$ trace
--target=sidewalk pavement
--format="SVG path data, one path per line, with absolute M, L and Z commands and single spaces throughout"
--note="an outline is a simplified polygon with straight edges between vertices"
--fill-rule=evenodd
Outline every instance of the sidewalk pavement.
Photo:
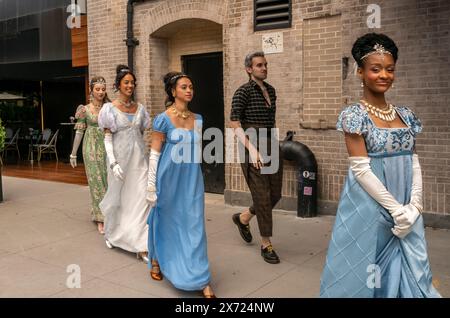
M 146 265 L 133 254 L 117 249 L 110 250 L 105 245 L 103 237 L 97 232 L 96 225 L 90 221 L 89 188 L 85 186 L 10 177 L 3 177 L 4 203 L 0 204 L 0 297 L 201 297 L 200 293 L 178 291 L 166 280 L 158 282 L 151 279 Z M 222 195 L 206 194 L 206 225 L 210 266 L 212 274 L 212 287 L 218 297 L 257 297 L 278 298 L 317 297 L 319 293 L 320 277 L 334 220 L 334 216 L 324 216 L 308 219 L 297 218 L 292 212 L 278 211 L 274 212 L 274 231 L 273 244 L 281 259 L 281 264 L 272 265 L 263 261 L 260 252 L 256 219 L 252 220 L 251 227 L 254 238 L 253 244 L 246 244 L 240 237 L 231 219 L 232 214 L 244 208 L 225 205 Z M 426 236 L 435 285 L 444 297 L 450 297 L 450 230 L 426 228 Z M 81 272 L 81 288 L 68 288 L 66 283 L 73 275 L 67 267 L 72 264 L 79 265 Z

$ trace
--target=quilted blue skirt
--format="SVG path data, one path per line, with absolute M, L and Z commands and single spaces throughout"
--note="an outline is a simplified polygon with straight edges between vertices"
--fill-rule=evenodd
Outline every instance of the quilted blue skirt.
M 355 179 L 350 169 L 340 200 L 330 243 L 321 279 L 320 297 L 345 297 L 368 298 L 378 297 L 387 298 L 408 298 L 441 297 L 432 284 L 432 276 L 427 253 L 427 246 L 425 238 L 423 218 L 419 217 L 413 226 L 413 230 L 403 240 L 396 237 L 391 231 L 394 225 L 393 219 L 387 211 L 368 195 Z M 412 180 L 412 152 L 371 157 L 371 166 L 372 170 L 398 202 L 405 204 L 409 203 Z

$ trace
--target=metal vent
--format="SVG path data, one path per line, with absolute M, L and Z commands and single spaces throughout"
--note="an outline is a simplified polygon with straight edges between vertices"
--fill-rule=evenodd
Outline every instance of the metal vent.
M 273 29 L 286 28 L 291 28 L 292 14 L 292 0 L 254 0 L 254 31 Z

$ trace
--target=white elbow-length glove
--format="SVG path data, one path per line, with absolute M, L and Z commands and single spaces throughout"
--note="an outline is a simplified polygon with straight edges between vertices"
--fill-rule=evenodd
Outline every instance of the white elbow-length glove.
M 72 151 L 70 157 L 70 163 L 73 169 L 74 168 L 77 166 L 77 155 L 78 149 L 81 143 L 84 133 L 82 130 L 77 130 L 75 136 L 74 140 L 73 145 Z
M 119 180 L 123 180 L 123 172 L 121 168 L 114 155 L 112 138 L 112 134 L 110 133 L 106 133 L 105 136 L 104 141 L 106 153 L 110 164 L 110 167 L 112 170 L 114 177 Z
M 399 203 L 386 188 L 383 184 L 373 172 L 370 166 L 370 158 L 366 157 L 349 157 L 350 165 L 352 171 L 356 179 L 366 192 L 392 215 L 395 225 L 392 231 L 395 235 L 401 238 L 405 237 L 411 230 L 411 226 L 413 225 L 419 214 L 419 213 L 411 204 L 404 206 Z M 413 216 L 417 214 L 415 218 Z
M 422 175 L 421 168 L 418 156 L 417 154 L 413 154 L 412 159 L 412 168 L 413 172 L 412 181 L 411 196 L 410 203 L 416 207 L 419 211 L 421 214 L 423 211 L 423 192 Z
M 420 214 L 419 210 L 413 205 L 411 203 L 406 205 L 403 208 L 403 213 L 395 218 L 394 218 L 396 222 L 398 225 L 394 226 L 393 233 L 397 236 L 401 238 L 403 238 L 409 234 L 411 232 L 412 228 Z
M 417 153 L 412 156 L 412 167 L 413 173 L 412 182 L 410 203 L 405 206 L 404 213 L 397 218 L 399 222 L 406 226 L 412 226 L 423 211 L 422 179 L 421 169 Z M 399 231 L 402 232 L 402 230 Z
M 157 200 L 156 189 L 156 175 L 158 164 L 158 163 L 160 156 L 160 152 L 159 152 L 155 150 L 151 149 L 149 159 L 148 179 L 147 182 L 147 200 L 149 204 L 151 207 L 155 206 Z

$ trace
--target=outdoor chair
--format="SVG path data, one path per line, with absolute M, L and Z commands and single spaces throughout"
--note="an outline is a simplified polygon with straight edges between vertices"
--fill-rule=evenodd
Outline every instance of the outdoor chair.
M 18 144 L 19 138 L 20 129 L 19 127 L 11 139 L 5 142 L 4 147 L 2 153 L 2 160 L 4 156 L 5 158 L 6 156 L 8 151 L 17 151 L 19 161 L 20 159 L 20 152 Z
M 39 161 L 41 160 L 42 154 L 49 153 L 54 153 L 56 157 L 57 162 L 58 160 L 58 156 L 56 146 L 59 132 L 59 128 L 49 140 L 47 143 L 38 144 L 36 145 L 38 154 L 37 159 Z

